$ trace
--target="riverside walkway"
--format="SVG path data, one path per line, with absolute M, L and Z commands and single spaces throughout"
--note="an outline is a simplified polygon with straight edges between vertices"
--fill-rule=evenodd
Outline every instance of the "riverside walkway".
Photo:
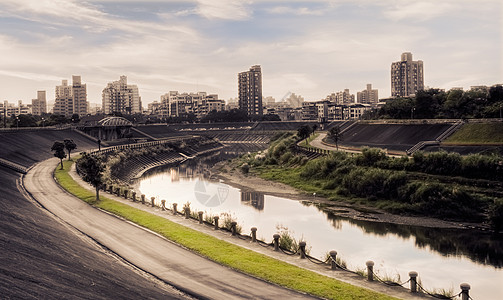
M 25 177 L 24 183 L 27 190 L 47 209 L 69 224 L 133 265 L 188 294 L 201 299 L 274 299 L 280 297 L 288 297 L 288 299 L 316 299 L 311 296 L 277 286 L 230 269 L 206 259 L 152 232 L 97 209 L 62 190 L 53 179 L 52 173 L 58 162 L 58 159 L 50 159 L 34 166 Z M 405 289 L 389 287 L 379 283 L 362 280 L 360 276 L 343 271 L 327 271 L 326 267 L 313 264 L 305 260 L 283 254 L 231 236 L 225 233 L 169 213 L 156 208 L 103 192 L 109 198 L 162 217 L 237 245 L 312 271 L 358 286 L 403 299 L 425 299 L 423 294 L 412 294 Z M 74 166 L 69 173 L 75 181 L 85 188 L 94 191 L 94 187 L 83 181 L 76 173 Z
M 61 220 L 81 232 L 137 268 L 147 272 L 182 291 L 199 299 L 310 299 L 310 296 L 280 287 L 235 271 L 211 261 L 183 248 L 156 234 L 97 209 L 62 190 L 54 180 L 52 174 L 59 160 L 53 158 L 37 164 L 31 168 L 24 178 L 23 183 L 25 188 L 37 202 Z

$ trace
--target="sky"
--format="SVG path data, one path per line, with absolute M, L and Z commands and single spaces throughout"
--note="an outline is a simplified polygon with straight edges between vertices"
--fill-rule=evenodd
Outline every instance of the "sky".
M 423 60 L 426 87 L 445 88 L 503 84 L 503 2 L 499 0 L 386 0 L 382 1 L 364 0 L 263 1 L 243 0 L 152 1 L 72 0 L 0 0 L 0 101 L 31 103 L 38 90 L 47 90 L 47 101 L 54 100 L 54 89 L 64 79 L 71 81 L 72 75 L 80 75 L 87 85 L 88 99 L 93 105 L 101 103 L 101 92 L 106 85 L 126 74 L 129 84 L 137 84 L 144 106 L 170 91 L 215 93 L 224 100 L 237 97 L 237 74 L 257 64 L 262 66 L 263 96 L 271 96 L 280 102 L 289 92 L 303 96 L 306 101 L 320 100 L 332 93 L 346 89 L 355 94 L 369 83 L 379 90 L 379 98 L 390 97 L 390 66 L 404 52 L 412 52 L 414 60 Z

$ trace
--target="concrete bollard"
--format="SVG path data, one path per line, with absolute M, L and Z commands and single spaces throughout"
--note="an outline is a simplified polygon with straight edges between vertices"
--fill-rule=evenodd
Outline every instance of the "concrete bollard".
M 151 197 L 151 207 L 154 207 L 155 205 L 155 197 Z
M 411 271 L 409 272 L 410 282 L 410 289 L 411 293 L 417 293 L 417 281 L 418 273 L 415 271 Z
M 198 215 L 199 224 L 203 224 L 203 213 L 204 215 L 203 211 L 200 211 L 199 210 Z
M 257 229 L 256 227 L 252 227 L 251 230 L 251 242 L 255 242 L 257 241 L 256 236 Z
M 336 260 L 337 252 L 338 251 L 333 250 L 329 252 L 329 254 L 331 258 L 331 270 L 336 270 L 337 268 Z
M 300 253 L 300 257 L 301 259 L 305 259 L 306 258 L 306 254 L 305 250 L 306 246 L 306 242 L 304 241 L 300 241 L 302 242 L 299 242 Z
M 461 292 L 461 300 L 467 300 L 471 299 L 469 295 L 469 291 L 471 287 L 470 286 L 468 283 L 462 283 L 460 284 Z
M 165 207 L 166 200 L 161 200 L 161 210 L 164 211 L 166 210 L 166 205 Z
M 219 218 L 219 216 L 214 216 L 214 230 L 218 230 L 219 228 L 218 222 Z
M 132 194 L 132 201 L 135 202 L 136 202 L 136 192 L 133 191 Z
M 367 277 L 368 281 L 373 281 L 373 270 L 374 262 L 372 261 L 368 261 L 366 262 L 367 270 Z
M 189 219 L 190 217 L 190 206 L 189 208 L 188 206 L 184 208 L 185 218 L 185 219 Z
M 177 203 L 173 203 L 173 215 L 176 215 L 177 213 Z
M 279 251 L 279 240 L 280 236 L 279 234 L 275 234 L 273 235 L 274 251 Z
M 231 223 L 231 230 L 232 236 L 236 236 L 237 232 L 236 226 L 237 228 L 237 222 L 233 221 Z
M 145 196 L 143 193 L 141 196 L 141 203 L 144 204 L 145 204 Z

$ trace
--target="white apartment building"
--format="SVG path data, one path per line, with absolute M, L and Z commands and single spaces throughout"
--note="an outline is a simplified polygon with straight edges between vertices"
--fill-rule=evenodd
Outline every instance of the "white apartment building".
M 218 100 L 218 95 L 214 94 L 207 94 L 206 92 L 190 93 L 180 93 L 177 91 L 172 91 L 161 96 L 161 117 L 165 118 L 185 116 L 189 114 L 193 114 L 200 119 L 213 110 L 220 111 L 225 110 L 225 100 Z
M 110 114 L 115 112 L 125 114 L 142 113 L 141 98 L 139 95 L 138 87 L 127 83 L 127 76 L 120 76 L 120 80 L 108 83 L 107 87 L 103 89 L 102 96 L 102 102 L 103 112 L 106 114 Z

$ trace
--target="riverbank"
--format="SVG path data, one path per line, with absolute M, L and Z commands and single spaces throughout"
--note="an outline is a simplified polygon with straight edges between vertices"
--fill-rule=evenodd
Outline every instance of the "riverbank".
M 419 226 L 433 228 L 472 229 L 482 229 L 486 231 L 487 227 L 480 224 L 464 222 L 459 222 L 447 221 L 434 218 L 413 216 L 396 215 L 377 208 L 356 204 L 352 204 L 341 201 L 330 200 L 295 188 L 289 185 L 279 182 L 264 179 L 253 173 L 244 174 L 233 166 L 226 160 L 215 165 L 212 169 L 213 177 L 223 180 L 225 183 L 245 191 L 253 191 L 271 195 L 281 197 L 302 201 L 306 201 L 318 204 L 323 210 L 328 211 L 337 216 L 359 220 L 402 225 Z

